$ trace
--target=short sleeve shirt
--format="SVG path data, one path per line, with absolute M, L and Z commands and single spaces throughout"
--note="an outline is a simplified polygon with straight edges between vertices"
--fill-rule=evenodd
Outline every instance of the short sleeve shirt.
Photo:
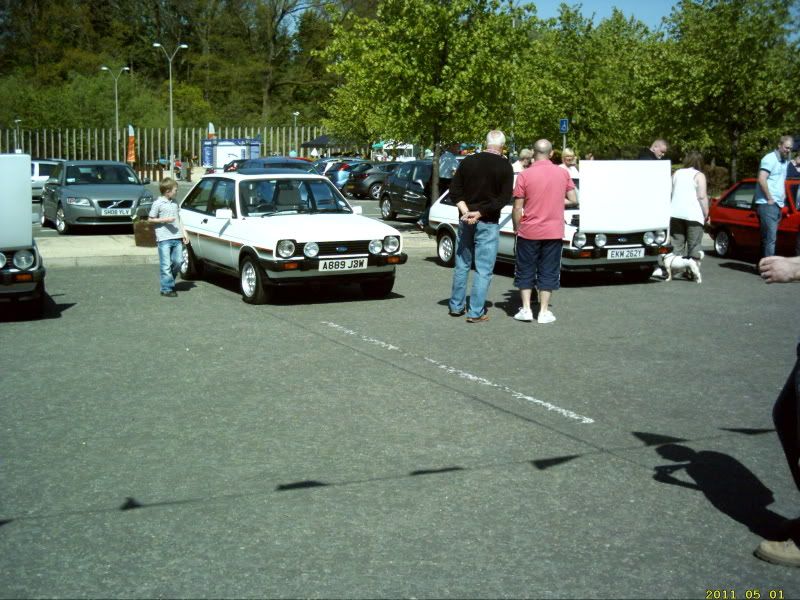
M 177 203 L 168 199 L 161 195 L 152 205 L 149 215 L 150 218 L 175 217 L 175 221 L 168 223 L 160 223 L 154 224 L 155 237 L 157 242 L 173 239 L 178 239 L 182 238 L 179 219 L 179 208 Z
M 778 152 L 774 150 L 762 158 L 759 169 L 768 172 L 767 182 L 767 186 L 772 197 L 778 205 L 782 207 L 785 202 L 785 183 L 788 165 L 789 160 L 782 160 Z M 760 185 L 756 185 L 756 203 L 761 205 L 768 202 Z
M 534 163 L 517 176 L 513 197 L 524 199 L 523 215 L 518 228 L 518 236 L 531 240 L 547 240 L 562 239 L 564 234 L 564 205 L 567 192 L 576 189 L 568 171 L 557 166 L 548 160 L 541 160 Z

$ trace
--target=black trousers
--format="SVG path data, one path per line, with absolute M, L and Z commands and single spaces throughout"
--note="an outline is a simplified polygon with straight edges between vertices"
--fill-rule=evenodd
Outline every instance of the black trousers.
M 773 410 L 773 420 L 788 463 L 789 468 L 796 486 L 800 490 L 800 446 L 800 426 L 798 404 L 800 400 L 800 393 L 798 371 L 800 367 L 800 345 L 798 345 L 798 357 L 792 370 L 784 386 L 775 403 Z

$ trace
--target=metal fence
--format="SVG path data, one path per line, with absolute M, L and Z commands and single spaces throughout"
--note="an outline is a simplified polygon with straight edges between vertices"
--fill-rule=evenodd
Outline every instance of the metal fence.
M 0 153 L 12 153 L 18 151 L 29 154 L 33 157 L 75 160 L 112 160 L 125 161 L 128 157 L 128 127 L 120 128 L 118 138 L 113 128 L 59 129 L 0 129 Z M 257 128 L 239 127 L 220 127 L 215 136 L 220 139 L 259 138 L 261 143 L 261 156 L 288 155 L 292 151 L 303 157 L 311 157 L 314 148 L 303 148 L 302 144 L 324 133 L 321 127 L 301 127 L 282 126 Z M 169 128 L 134 128 L 134 142 L 135 156 L 134 167 L 141 171 L 153 169 L 164 163 L 169 153 Z M 196 165 L 201 158 L 202 139 L 208 139 L 207 128 L 181 128 L 174 129 L 176 160 L 192 159 Z M 318 147 L 318 154 L 332 155 L 348 151 L 366 152 L 366 149 L 347 147 Z

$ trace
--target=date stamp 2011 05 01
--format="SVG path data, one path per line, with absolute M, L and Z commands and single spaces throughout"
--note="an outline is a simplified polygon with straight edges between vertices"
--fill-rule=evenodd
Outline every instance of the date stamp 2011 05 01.
M 783 589 L 773 589 L 763 590 L 756 588 L 739 591 L 735 589 L 705 589 L 705 600 L 785 600 Z

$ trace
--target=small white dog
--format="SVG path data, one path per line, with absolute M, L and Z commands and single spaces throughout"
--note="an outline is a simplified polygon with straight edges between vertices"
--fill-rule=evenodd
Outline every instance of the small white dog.
M 693 279 L 699 285 L 702 281 L 700 270 L 700 263 L 705 253 L 701 251 L 701 255 L 699 259 L 682 257 L 671 253 L 663 256 L 661 260 L 663 267 L 666 272 L 666 281 L 671 281 L 673 276 L 673 271 L 678 272 L 683 269 L 689 279 Z

